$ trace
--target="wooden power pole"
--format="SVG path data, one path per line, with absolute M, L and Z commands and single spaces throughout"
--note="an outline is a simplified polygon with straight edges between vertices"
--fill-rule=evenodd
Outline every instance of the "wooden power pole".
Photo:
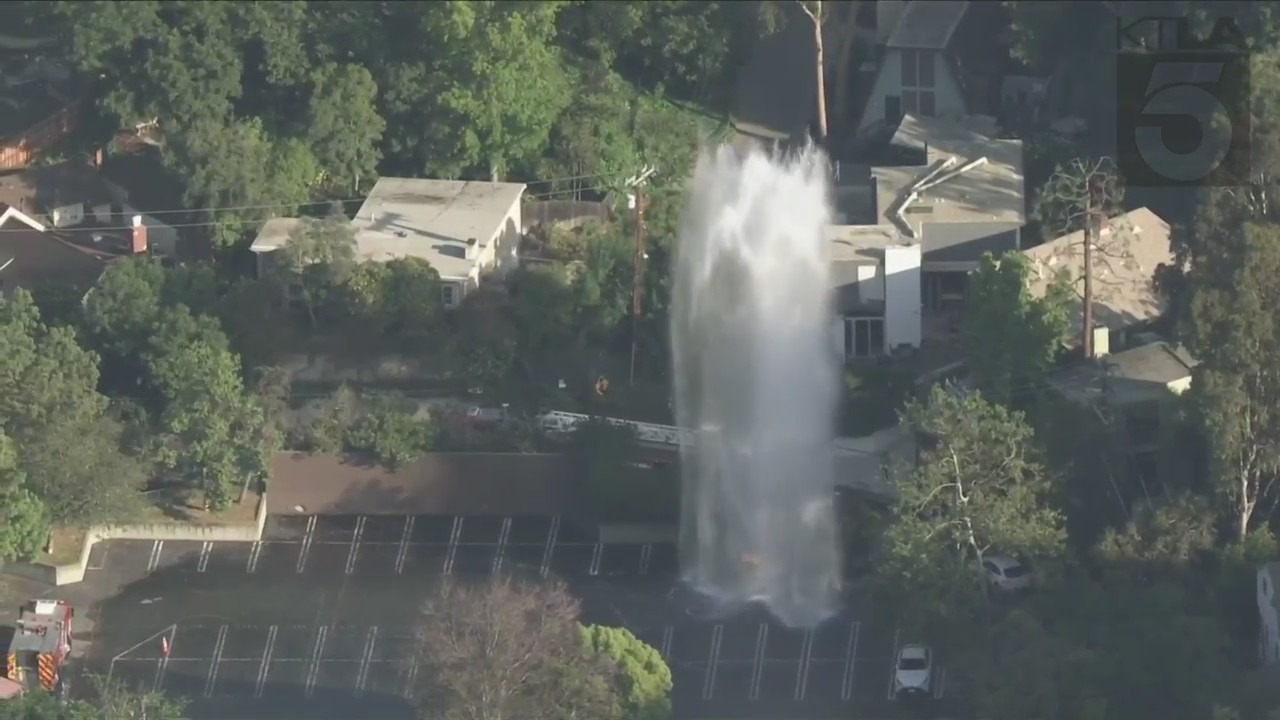
M 1098 199 L 1094 196 L 1098 189 L 1095 175 L 1090 175 L 1087 180 L 1087 187 L 1085 195 L 1085 219 L 1083 261 L 1083 307 L 1082 348 L 1086 359 L 1094 358 L 1092 271 L 1092 258 L 1093 246 L 1098 240 L 1100 225 L 1098 221 Z
M 645 202 L 643 184 L 655 171 L 651 166 L 627 182 L 633 188 L 636 217 L 633 282 L 633 294 L 631 328 L 631 344 L 629 378 L 629 385 L 634 385 L 635 373 L 638 351 L 638 338 L 641 319 L 644 286 L 645 242 L 645 224 L 644 220 Z

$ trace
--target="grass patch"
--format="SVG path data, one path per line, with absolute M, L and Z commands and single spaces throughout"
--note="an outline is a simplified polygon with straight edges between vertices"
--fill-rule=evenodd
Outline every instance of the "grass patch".
M 86 536 L 85 528 L 65 527 L 54 526 L 50 531 L 50 541 L 49 552 L 39 554 L 36 558 L 37 562 L 50 565 L 64 565 L 78 562 Z
M 245 494 L 244 500 L 238 503 L 233 500 L 230 506 L 224 510 L 218 512 L 205 510 L 204 493 L 199 490 L 187 488 L 169 488 L 153 491 L 147 494 L 149 502 L 140 521 L 144 523 L 189 523 L 205 525 L 246 524 L 254 522 L 261 495 L 253 490 Z

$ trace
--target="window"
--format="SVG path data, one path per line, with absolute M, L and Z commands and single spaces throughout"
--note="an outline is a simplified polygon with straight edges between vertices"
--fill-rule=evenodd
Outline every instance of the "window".
M 901 51 L 902 111 L 925 116 L 934 116 L 936 112 L 934 54 L 926 50 L 906 49 Z
M 845 318 L 845 351 L 846 357 L 870 357 L 883 355 L 885 351 L 884 322 L 883 318 Z
M 452 307 L 457 303 L 456 292 L 456 287 L 452 284 L 443 284 L 441 287 L 441 296 L 442 302 L 445 307 Z

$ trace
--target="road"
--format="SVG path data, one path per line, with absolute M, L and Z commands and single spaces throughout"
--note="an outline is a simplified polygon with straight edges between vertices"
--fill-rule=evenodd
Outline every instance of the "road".
M 677 585 L 674 546 L 599 544 L 554 517 L 273 517 L 262 543 L 110 541 L 94 548 L 88 582 L 119 590 L 95 609 L 96 634 L 83 664 L 91 672 L 109 673 L 135 687 L 154 688 L 191 698 L 194 718 L 407 718 L 413 715 L 411 628 L 419 601 L 446 575 L 478 577 L 505 570 L 549 571 L 565 577 L 583 602 L 584 621 L 626 626 L 662 652 L 673 669 L 675 713 L 680 718 L 829 718 L 884 716 L 897 634 L 847 613 L 809 631 L 782 627 L 755 606 L 713 616 L 693 609 Z M 170 657 L 161 657 L 161 637 L 170 642 Z

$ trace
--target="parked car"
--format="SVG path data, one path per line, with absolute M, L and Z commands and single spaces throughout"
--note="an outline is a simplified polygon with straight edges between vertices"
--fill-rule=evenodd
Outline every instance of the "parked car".
M 983 558 L 983 567 L 990 587 L 1007 592 L 1025 590 L 1031 586 L 1033 579 L 1031 569 L 1024 564 L 1010 557 L 998 555 L 988 555 Z
M 895 696 L 927 694 L 931 691 L 932 652 L 927 646 L 912 644 L 902 646 L 899 650 L 895 665 L 894 684 Z

